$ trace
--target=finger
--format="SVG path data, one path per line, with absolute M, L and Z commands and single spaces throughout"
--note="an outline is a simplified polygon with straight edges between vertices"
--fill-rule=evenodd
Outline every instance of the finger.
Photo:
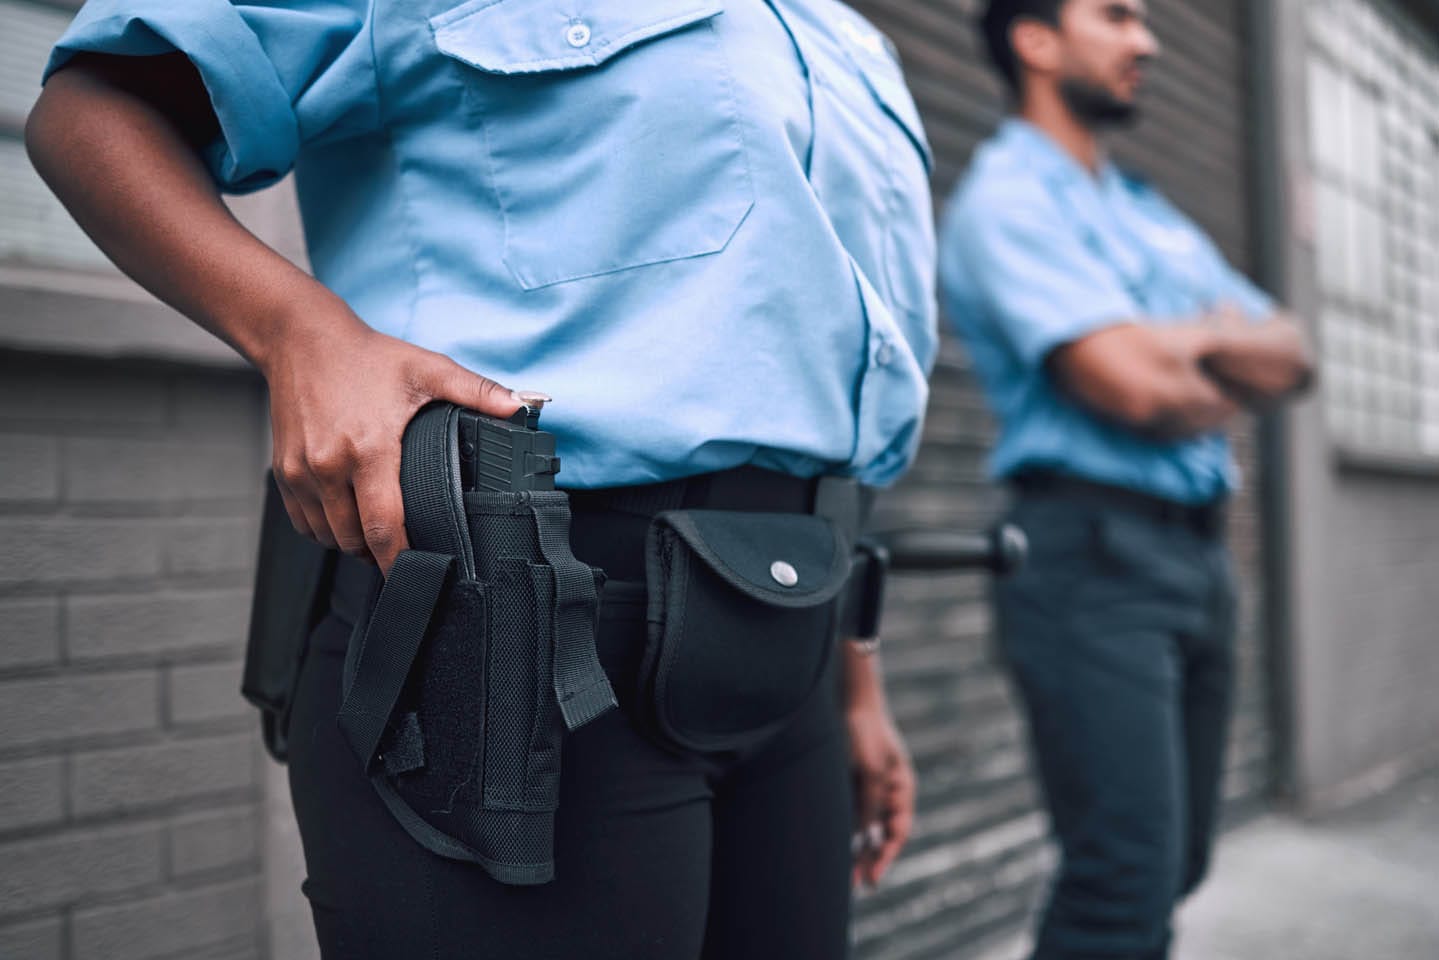
M 330 529 L 323 505 L 318 497 L 297 493 L 297 497 L 311 530 L 311 537 L 327 548 L 333 548 L 337 546 L 333 533 Z
M 329 482 L 321 488 L 321 505 L 337 548 L 350 556 L 360 556 L 368 552 L 356 502 L 355 490 L 348 481 Z
M 308 450 L 307 463 L 311 479 L 311 491 L 316 498 L 335 547 L 350 556 L 359 556 L 365 548 L 352 482 L 358 459 L 351 440 L 345 439 L 328 446 Z
M 399 458 L 387 456 L 367 467 L 356 476 L 354 490 L 365 544 L 374 560 L 387 575 L 399 552 L 407 548 L 408 544 L 404 523 L 404 505 L 399 479 Z
M 857 863 L 866 886 L 872 889 L 876 885 L 879 875 L 876 868 L 885 840 L 883 821 L 877 820 L 870 823 L 864 830 L 864 847 L 863 852 Z
M 862 767 L 856 771 L 856 805 L 857 823 L 862 830 L 878 820 L 885 806 L 886 796 L 886 777 L 883 770 Z
M 882 873 L 879 865 L 886 841 L 885 823 L 882 819 L 870 824 L 867 832 L 867 851 L 864 863 L 867 883 L 872 888 L 876 886 Z
M 913 827 L 916 786 L 912 771 L 907 761 L 902 761 L 892 781 L 892 789 L 884 821 L 884 839 L 877 853 L 873 867 L 873 882 L 878 882 L 897 858 L 910 837 Z
M 876 845 L 876 832 L 879 828 L 884 801 L 884 784 L 882 775 L 875 771 L 862 768 L 855 773 L 855 800 L 856 812 L 853 845 L 856 865 L 865 873 L 874 856 Z
M 284 508 L 294 529 L 303 536 L 314 539 L 310 525 L 298 500 L 281 477 L 277 469 L 274 473 L 274 479 Z
M 488 378 L 467 369 L 449 358 L 436 355 L 422 373 L 421 388 L 428 396 L 449 401 L 496 417 L 507 417 L 515 413 L 521 405 L 510 389 Z
M 871 869 L 871 883 L 877 883 L 897 858 L 908 840 L 912 829 L 913 821 L 913 813 L 911 808 L 902 808 L 890 811 L 885 820 L 884 828 L 885 834 L 882 844 L 876 852 Z
M 306 535 L 327 547 L 335 547 L 335 542 L 327 521 L 323 507 L 315 489 L 315 480 L 308 468 L 293 461 L 286 461 L 285 465 L 276 467 L 277 484 L 281 487 L 283 499 L 286 490 L 300 514 Z M 293 513 L 291 519 L 297 530 L 302 530 Z

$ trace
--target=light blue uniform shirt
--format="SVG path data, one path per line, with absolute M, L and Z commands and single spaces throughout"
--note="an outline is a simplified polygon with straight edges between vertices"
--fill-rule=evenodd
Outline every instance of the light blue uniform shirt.
M 990 464 L 993 475 L 1004 478 L 1027 468 L 1047 469 L 1122 486 L 1187 503 L 1207 502 L 1235 488 L 1239 476 L 1227 439 L 1218 433 L 1180 442 L 1155 442 L 1095 415 L 1060 390 L 1046 373 L 1044 361 L 1054 348 L 1114 323 L 1188 321 L 1229 302 L 1257 320 L 1274 312 L 1271 300 L 1227 264 L 1210 239 L 1150 186 L 1107 165 L 1094 176 L 1036 127 L 1012 118 L 979 150 L 948 204 L 940 234 L 940 275 L 948 312 L 967 347 L 1002 429 Z
M 207 154 L 213 174 L 226 190 L 256 190 L 295 169 L 309 252 L 316 276 L 375 328 L 446 355 L 507 385 L 554 395 L 541 423 L 558 435 L 564 486 L 591 487 L 648 482 L 751 463 L 801 475 L 836 471 L 880 485 L 897 478 L 917 449 L 936 341 L 928 145 L 898 64 L 880 34 L 835 0 L 415 0 L 297 0 L 283 4 L 213 0 L 89 0 L 52 55 L 47 75 L 79 50 L 141 55 L 181 50 L 197 65 L 223 130 Z

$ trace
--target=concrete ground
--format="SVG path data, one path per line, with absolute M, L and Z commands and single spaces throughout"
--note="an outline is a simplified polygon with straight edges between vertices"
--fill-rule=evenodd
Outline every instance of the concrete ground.
M 1439 776 L 1437 772 L 1400 787 L 1381 798 L 1315 822 L 1271 814 L 1237 828 L 1223 837 L 1211 877 L 1179 915 L 1176 960 L 1439 960 Z

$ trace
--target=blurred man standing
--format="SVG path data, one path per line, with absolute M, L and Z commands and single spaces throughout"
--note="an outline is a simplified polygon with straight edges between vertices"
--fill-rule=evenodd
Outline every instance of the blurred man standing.
M 1296 325 L 1225 261 L 1207 236 L 1144 181 L 1118 171 L 1106 156 L 1103 133 L 1133 121 L 1144 68 L 1159 52 L 1142 0 L 993 0 L 980 24 L 992 61 L 1014 94 L 1015 113 L 979 152 L 948 207 L 941 240 L 941 275 L 947 303 L 1003 426 L 991 467 L 1015 492 L 1012 518 L 1031 538 L 1031 563 L 997 587 L 1001 647 L 1026 705 L 1037 765 L 1063 860 L 1037 937 L 1035 960 L 1154 959 L 1168 954 L 1171 909 L 1204 875 L 1212 840 L 1233 678 L 1235 607 L 1230 558 L 1223 542 L 1225 502 L 1239 477 L 1223 428 L 1244 408 L 1263 408 L 1302 389 L 1311 374 L 1306 349 Z

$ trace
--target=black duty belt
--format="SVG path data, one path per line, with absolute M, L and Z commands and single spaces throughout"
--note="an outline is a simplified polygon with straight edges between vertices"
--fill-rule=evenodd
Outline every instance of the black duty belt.
M 1009 483 L 1021 496 L 1058 498 L 1135 513 L 1159 523 L 1184 527 L 1203 536 L 1217 538 L 1224 533 L 1228 508 L 1227 499 L 1223 497 L 1201 504 L 1187 504 L 1128 488 L 1050 471 L 1026 471 L 1009 478 Z
M 829 477 L 801 478 L 751 466 L 740 467 L 649 484 L 595 489 L 567 489 L 574 521 L 573 533 L 580 556 L 609 569 L 613 577 L 622 581 L 643 579 L 643 525 L 605 526 L 592 519 L 599 514 L 616 514 L 647 518 L 667 510 L 699 508 L 809 514 L 818 513 L 832 517 L 852 542 L 856 542 L 873 502 L 873 490 L 849 478 Z M 341 557 L 335 580 L 332 604 L 343 618 L 353 623 L 361 616 L 378 582 L 373 565 L 348 557 Z M 630 570 L 618 558 L 630 557 L 634 565 Z M 604 550 L 590 550 L 596 541 L 603 542 Z
M 649 516 L 666 510 L 703 508 L 795 513 L 827 513 L 834 510 L 863 509 L 861 489 L 853 480 L 840 478 L 801 478 L 751 466 L 643 485 L 587 490 L 569 490 L 572 511 L 607 511 Z M 851 518 L 835 516 L 842 526 L 849 526 Z M 840 490 L 847 504 L 841 508 L 836 495 Z

